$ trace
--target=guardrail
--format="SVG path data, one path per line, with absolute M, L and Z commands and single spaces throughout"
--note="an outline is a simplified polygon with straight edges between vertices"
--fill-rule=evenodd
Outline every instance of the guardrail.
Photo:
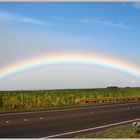
M 86 104 L 97 103 L 112 102 L 116 102 L 131 101 L 136 101 L 140 100 L 140 96 L 136 96 L 132 97 L 134 96 L 131 96 L 127 97 L 115 97 L 101 98 L 85 98 L 77 100 L 77 104 L 82 103 Z

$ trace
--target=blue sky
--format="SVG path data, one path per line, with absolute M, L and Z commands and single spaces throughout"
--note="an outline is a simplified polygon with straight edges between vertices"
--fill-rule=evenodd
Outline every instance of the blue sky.
M 136 46 L 139 42 L 140 26 L 139 28 L 140 22 L 140 10 L 136 3 L 0 3 L 0 10 L 4 12 L 8 12 L 12 14 L 17 14 L 21 16 L 26 17 L 32 18 L 49 25 L 47 26 L 42 26 L 38 27 L 35 25 L 28 24 L 26 25 L 22 25 L 22 23 L 17 23 L 19 27 L 23 26 L 30 29 L 31 30 L 35 28 L 43 28 L 50 31 L 50 32 L 63 38 L 64 37 L 84 42 L 100 44 L 98 45 L 103 46 L 104 43 L 107 47 L 114 45 L 118 48 L 116 49 L 126 53 L 126 54 L 131 55 L 131 51 L 133 50 L 133 46 Z M 137 47 L 135 53 L 138 57 L 139 47 Z M 102 42 L 99 40 L 102 39 Z M 127 49 L 127 51 L 124 50 Z
M 111 3 L 107 2 L 101 3 L 89 2 L 78 3 L 80 2 L 63 2 L 59 3 L 55 2 L 41 3 L 43 2 L 35 3 L 4 3 L 0 2 L 0 27 L 1 31 L 0 36 L 0 50 L 1 58 L 0 67 L 2 68 L 7 65 L 14 63 L 17 59 L 20 60 L 24 60 L 24 58 L 29 58 L 34 56 L 43 54 L 44 50 L 48 52 L 51 51 L 51 52 L 59 50 L 84 50 L 92 52 L 96 51 L 120 58 L 128 60 L 136 65 L 140 68 L 140 58 L 139 54 L 140 50 L 139 43 L 140 45 L 140 3 L 113 2 Z M 117 79 L 113 81 L 108 84 L 103 84 L 106 82 L 102 80 L 104 79 L 99 80 L 90 78 L 91 81 L 99 81 L 94 85 L 89 85 L 89 87 L 104 87 L 110 84 L 121 86 L 139 86 L 140 80 L 136 78 L 132 77 L 133 80 L 127 83 L 128 79 L 124 77 L 124 82 L 120 83 Z M 13 77 L 6 80 L 4 84 L 0 85 L 0 89 L 18 89 L 23 88 L 34 89 L 37 85 L 29 83 L 30 87 L 23 86 L 23 83 L 15 85 L 10 86 L 12 81 Z M 67 85 L 63 84 L 68 80 L 66 79 L 61 82 L 60 88 L 71 88 L 88 87 L 87 83 L 76 84 L 77 86 L 73 87 L 69 81 Z M 59 88 L 56 81 L 56 84 L 48 86 L 47 88 Z M 15 79 L 15 83 L 19 83 L 22 79 L 19 78 Z M 38 85 L 38 89 L 42 88 L 46 88 L 46 85 L 42 86 Z M 116 75 L 110 75 L 111 80 Z M 26 72 L 25 76 L 31 72 Z M 106 72 L 105 77 L 109 76 Z M 84 72 L 85 78 L 86 76 L 86 72 Z M 42 44 L 41 46 L 38 44 Z

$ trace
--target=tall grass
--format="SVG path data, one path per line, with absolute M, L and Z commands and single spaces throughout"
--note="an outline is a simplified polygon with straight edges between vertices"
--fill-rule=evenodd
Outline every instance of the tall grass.
M 136 96 L 140 96 L 140 88 L 105 88 L 103 89 L 77 89 L 59 90 L 47 90 L 29 91 L 0 91 L 0 109 L 3 110 L 9 110 L 24 109 L 37 108 L 50 107 L 57 106 L 72 105 L 76 104 L 76 99 L 79 98 L 90 98 L 109 97 L 119 97 Z

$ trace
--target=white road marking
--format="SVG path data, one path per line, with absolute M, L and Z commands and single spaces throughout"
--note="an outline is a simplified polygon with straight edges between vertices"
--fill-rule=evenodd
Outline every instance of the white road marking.
M 74 131 L 66 132 L 67 133 L 62 133 L 54 135 L 46 136 L 48 137 L 42 137 L 45 138 L 53 138 L 66 135 L 77 133 L 84 132 L 92 130 L 95 130 L 108 127 L 113 126 L 119 125 L 122 124 L 129 123 L 135 121 L 139 121 L 140 119 L 140 118 L 136 118 L 138 119 L 129 120 L 121 122 L 110 124 L 96 127 L 86 129 Z
M 29 120 L 25 119 L 23 120 L 26 122 Z
M 87 107 L 87 106 L 75 108 L 63 109 L 51 110 L 41 111 L 29 112 L 25 112 L 11 113 L 0 114 L 0 116 L 6 116 L 15 115 L 30 114 L 46 113 L 49 112 L 47 113 L 56 112 L 61 112 L 68 111 L 77 110 L 81 110 L 93 108 L 105 108 L 113 106 L 117 106 L 124 105 L 124 106 L 134 104 L 139 104 L 139 102 L 135 103 L 134 103 L 120 104 L 122 103 L 118 104 L 109 105 L 95 106 L 91 106 Z
M 43 117 L 40 117 L 40 120 L 43 120 Z
M 9 121 L 6 121 L 6 123 L 9 123 Z

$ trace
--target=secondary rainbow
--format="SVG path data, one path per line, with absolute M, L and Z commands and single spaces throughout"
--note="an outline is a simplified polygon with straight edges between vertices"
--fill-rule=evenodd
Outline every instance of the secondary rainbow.
M 2 79 L 13 75 L 13 76 L 28 70 L 33 69 L 38 67 L 47 66 L 54 64 L 75 64 L 92 65 L 96 65 L 106 67 L 123 72 L 127 74 L 135 76 L 139 78 L 140 78 L 140 71 L 139 67 L 135 66 L 134 65 L 127 62 L 122 62 L 121 60 L 117 59 L 109 58 L 104 56 L 100 56 L 85 54 L 55 54 L 51 55 L 47 55 L 35 58 L 28 60 L 26 60 L 22 62 L 18 62 L 14 64 L 10 65 L 0 69 L 0 79 Z

